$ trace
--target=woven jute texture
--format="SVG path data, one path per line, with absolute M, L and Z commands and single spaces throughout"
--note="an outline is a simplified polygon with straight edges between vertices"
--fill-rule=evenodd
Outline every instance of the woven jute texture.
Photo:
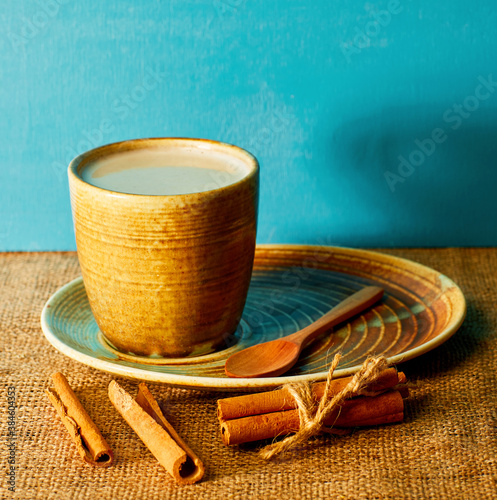
M 40 313 L 49 295 L 81 273 L 74 253 L 24 253 L 0 254 L 0 414 L 1 436 L 0 459 L 0 495 L 2 499 L 130 499 L 286 499 L 497 499 L 497 249 L 402 249 L 387 252 L 414 260 L 439 270 L 456 281 L 467 298 L 468 314 L 462 328 L 444 344 L 431 352 L 399 366 L 416 385 L 407 404 L 405 423 L 355 430 L 350 436 L 319 436 L 281 459 L 266 463 L 257 456 L 259 445 L 225 448 L 220 441 L 215 404 L 221 394 L 172 388 L 159 384 L 149 384 L 150 390 L 165 406 L 168 419 L 206 463 L 206 473 L 202 482 L 191 486 L 177 486 L 111 405 L 107 397 L 107 388 L 112 376 L 82 365 L 63 356 L 46 341 L 40 327 Z M 116 453 L 115 465 L 107 469 L 92 468 L 82 462 L 44 392 L 54 371 L 62 371 Z M 7 439 L 8 421 L 8 398 L 15 394 L 15 493 L 8 491 L 9 452 Z M 127 390 L 136 395 L 138 381 L 117 379 Z

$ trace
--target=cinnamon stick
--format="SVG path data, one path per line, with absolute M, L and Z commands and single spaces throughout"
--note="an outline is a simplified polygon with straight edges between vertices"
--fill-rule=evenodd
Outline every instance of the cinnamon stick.
M 293 396 L 288 392 L 286 388 L 282 389 L 228 398 L 218 400 L 218 418 L 224 420 L 229 420 L 249 416 L 293 409 L 297 408 L 297 404 Z M 399 384 L 405 383 L 406 379 L 404 373 L 398 373 L 395 368 L 388 368 L 383 371 L 377 380 L 366 388 L 370 392 L 381 392 L 390 389 Z M 332 396 L 338 394 L 350 381 L 353 377 L 345 377 L 331 380 L 330 384 Z M 326 384 L 326 381 L 313 384 L 312 389 L 315 401 L 319 401 L 323 395 Z
M 367 397 L 360 397 L 345 401 L 343 405 L 332 413 L 323 423 L 327 426 L 333 426 L 333 428 L 347 428 L 359 426 L 368 426 L 403 421 L 404 404 L 402 394 L 396 390 L 390 390 L 377 396 Z M 220 419 L 222 439 L 225 445 L 233 445 L 262 440 L 297 432 L 300 426 L 298 410 L 286 410 L 226 420 Z
M 111 465 L 114 457 L 111 449 L 69 385 L 67 380 L 62 373 L 56 372 L 52 377 L 54 388 L 48 388 L 46 392 L 50 400 L 75 444 L 78 452 L 85 462 L 91 465 L 101 467 L 107 467 Z
M 135 401 L 116 381 L 111 381 L 109 388 L 109 398 L 118 411 L 140 438 L 159 462 L 179 484 L 191 484 L 200 480 L 204 473 L 204 467 L 201 461 L 177 433 L 164 416 L 159 406 L 144 383 L 139 383 L 139 391 Z

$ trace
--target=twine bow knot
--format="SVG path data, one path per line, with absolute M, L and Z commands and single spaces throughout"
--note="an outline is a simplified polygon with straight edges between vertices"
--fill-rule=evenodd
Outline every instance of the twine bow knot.
M 294 398 L 298 407 L 300 426 L 298 432 L 280 441 L 267 446 L 260 451 L 260 456 L 264 459 L 268 460 L 279 454 L 287 451 L 307 441 L 313 436 L 325 431 L 329 432 L 330 428 L 323 425 L 326 420 L 346 399 L 358 394 L 366 394 L 366 386 L 377 380 L 381 372 L 389 366 L 385 357 L 368 357 L 349 383 L 336 395 L 332 396 L 331 391 L 331 381 L 335 370 L 341 358 L 341 354 L 336 354 L 329 369 L 324 393 L 318 404 L 315 403 L 310 383 L 288 384 L 285 387 Z

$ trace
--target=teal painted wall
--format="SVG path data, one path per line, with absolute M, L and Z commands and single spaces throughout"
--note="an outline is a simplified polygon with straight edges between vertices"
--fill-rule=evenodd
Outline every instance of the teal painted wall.
M 71 157 L 91 147 L 128 138 L 159 136 L 204 137 L 233 143 L 252 151 L 262 163 L 259 242 L 321 243 L 354 246 L 436 246 L 497 245 L 496 205 L 497 167 L 497 17 L 495 0 L 472 2 L 459 0 L 419 1 L 395 0 L 363 1 L 229 0 L 181 1 L 3 0 L 0 21 L 0 250 L 63 250 L 75 248 L 65 169 Z

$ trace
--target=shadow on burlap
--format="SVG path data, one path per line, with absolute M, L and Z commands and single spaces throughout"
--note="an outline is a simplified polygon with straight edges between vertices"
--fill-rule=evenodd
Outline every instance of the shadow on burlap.
M 417 261 L 445 273 L 459 284 L 468 301 L 468 315 L 462 328 L 443 345 L 431 352 L 400 366 L 416 386 L 408 402 L 405 423 L 358 430 L 345 437 L 324 436 L 313 439 L 301 449 L 273 462 L 263 462 L 257 455 L 258 445 L 228 448 L 221 443 L 216 415 L 216 400 L 226 394 L 177 389 L 158 384 L 149 384 L 150 390 L 165 406 L 169 420 L 205 462 L 206 474 L 202 483 L 189 486 L 177 486 L 114 409 L 107 398 L 107 385 L 113 377 L 66 358 L 49 345 L 42 334 L 39 317 L 45 302 L 58 288 L 79 275 L 77 259 L 74 253 L 29 253 L 0 255 L 0 372 L 3 378 L 0 399 L 2 444 L 0 498 L 45 499 L 146 499 L 150 498 L 299 499 L 497 499 L 497 394 L 496 390 L 497 352 L 497 278 L 497 251 L 490 249 L 406 250 L 387 251 Z M 83 464 L 44 393 L 54 370 L 63 372 L 116 453 L 115 465 L 107 469 L 96 469 Z M 9 387 L 15 389 L 16 405 L 15 494 L 8 490 L 7 414 Z M 138 381 L 118 379 L 131 394 L 136 394 Z

